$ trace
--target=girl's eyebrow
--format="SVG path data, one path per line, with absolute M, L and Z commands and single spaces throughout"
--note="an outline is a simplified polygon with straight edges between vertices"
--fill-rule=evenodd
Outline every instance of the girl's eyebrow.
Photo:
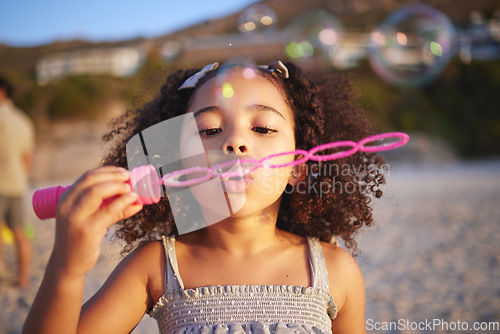
M 275 109 L 269 106 L 259 104 L 256 104 L 249 106 L 248 110 L 253 110 L 260 111 L 269 112 L 277 115 L 286 120 L 283 114 L 278 111 Z
M 205 112 L 217 111 L 220 109 L 216 106 L 209 106 L 198 110 L 192 113 L 195 118 L 200 114 L 201 114 Z
M 278 111 L 275 109 L 269 106 L 259 104 L 255 104 L 247 107 L 248 112 L 249 111 L 266 112 L 272 113 L 277 115 L 285 120 L 286 120 L 283 114 Z M 206 112 L 215 112 L 219 111 L 219 107 L 215 106 L 209 106 L 198 110 L 194 112 L 193 113 L 194 118 L 195 118 L 199 115 Z

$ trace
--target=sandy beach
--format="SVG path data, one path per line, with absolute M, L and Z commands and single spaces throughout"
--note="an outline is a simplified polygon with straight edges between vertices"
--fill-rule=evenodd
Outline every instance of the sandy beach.
M 359 235 L 360 255 L 358 259 L 365 280 L 367 297 L 366 316 L 369 333 L 500 333 L 496 331 L 463 330 L 466 322 L 470 329 L 474 322 L 500 322 L 500 160 L 467 162 L 455 160 L 443 161 L 424 159 L 417 163 L 391 162 L 383 199 L 374 202 L 375 226 Z M 103 124 L 83 123 L 79 124 L 60 124 L 39 134 L 39 144 L 32 175 L 32 190 L 25 203 L 27 220 L 35 229 L 31 284 L 30 289 L 20 290 L 14 287 L 15 251 L 13 245 L 5 245 L 3 257 L 7 268 L 0 275 L 0 333 L 20 333 L 21 329 L 42 277 L 51 249 L 54 237 L 54 220 L 39 221 L 34 214 L 29 201 L 34 190 L 40 187 L 71 183 L 84 171 L 97 165 L 103 150 L 100 139 L 106 128 Z M 119 244 L 105 241 L 98 265 L 88 274 L 85 290 L 85 299 L 89 298 L 100 286 L 121 258 Z M 146 316 L 133 333 L 158 333 L 155 321 Z M 460 321 L 462 330 L 448 330 L 441 326 L 421 328 L 423 323 L 447 321 L 449 329 Z M 399 324 L 399 328 L 384 328 L 392 323 Z M 403 328 L 408 327 L 420 325 L 421 329 Z
M 366 322 L 382 325 L 392 322 L 401 323 L 400 330 L 368 332 L 393 333 L 500 333 L 500 327 L 495 331 L 451 330 L 460 320 L 472 326 L 474 322 L 494 322 L 500 326 L 500 193 L 500 161 L 469 162 L 438 166 L 428 166 L 392 165 L 391 174 L 384 199 L 376 204 L 374 211 L 376 224 L 373 230 L 360 236 L 360 247 L 363 253 L 358 260 L 364 275 L 367 293 Z M 448 322 L 449 326 L 436 326 L 429 330 L 429 326 L 417 331 L 408 330 L 407 324 L 414 326 L 429 323 Z

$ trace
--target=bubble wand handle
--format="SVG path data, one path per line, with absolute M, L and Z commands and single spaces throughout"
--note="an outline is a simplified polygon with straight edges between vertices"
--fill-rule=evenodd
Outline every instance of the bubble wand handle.
M 43 220 L 47 219 L 54 218 L 56 214 L 56 210 L 59 199 L 62 194 L 68 190 L 72 186 L 55 186 L 53 187 L 45 188 L 36 190 L 34 194 L 33 193 L 32 203 L 34 211 L 38 218 Z
M 161 189 L 158 176 L 155 169 L 152 165 L 147 165 L 134 168 L 130 172 L 130 177 L 127 182 L 139 196 L 136 203 L 146 205 L 157 203 L 159 202 L 161 195 Z M 44 220 L 54 218 L 56 215 L 56 211 L 59 200 L 62 194 L 66 192 L 71 186 L 57 186 L 46 188 L 36 190 L 33 195 L 32 202 L 34 211 L 38 218 Z M 105 199 L 101 204 L 100 209 L 106 206 L 117 197 L 116 196 Z

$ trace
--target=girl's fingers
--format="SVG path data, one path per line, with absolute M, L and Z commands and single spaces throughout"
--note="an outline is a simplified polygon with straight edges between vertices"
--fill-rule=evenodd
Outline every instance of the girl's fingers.
M 128 183 L 113 181 L 108 181 L 95 184 L 86 188 L 72 195 L 80 197 L 74 198 L 72 202 L 69 203 L 67 207 L 62 206 L 61 210 L 65 211 L 65 209 L 73 211 L 72 212 L 73 217 L 78 218 L 84 218 L 93 214 L 107 201 L 111 201 L 113 197 L 114 197 L 126 194 L 134 194 L 129 184 Z
M 104 221 L 108 227 L 112 225 L 116 222 L 127 218 L 137 213 L 143 208 L 143 204 L 137 204 L 138 195 L 134 192 L 130 192 L 116 197 L 107 205 L 100 210 L 96 212 L 94 216 L 97 221 Z
M 86 173 L 64 194 L 57 208 L 55 247 L 57 260 L 64 269 L 74 274 L 80 275 L 85 273 L 93 267 L 98 259 L 100 247 L 108 227 L 118 221 L 129 217 L 141 210 L 143 205 L 134 204 L 139 196 L 132 191 L 132 187 L 126 182 L 130 177 L 129 172 L 123 169 L 109 166 L 96 169 Z
M 126 169 L 118 167 L 110 166 L 105 166 L 87 172 L 80 177 L 70 188 L 70 189 L 62 194 L 60 201 L 65 201 L 69 205 L 78 200 L 84 193 L 86 189 L 97 183 L 104 182 L 114 181 L 124 183 L 130 178 L 130 174 Z
M 125 169 L 120 167 L 110 166 L 103 166 L 87 172 L 80 177 L 73 185 L 68 192 L 63 194 L 64 198 L 67 198 L 71 202 L 82 196 L 82 193 L 88 188 L 95 184 L 104 182 L 115 181 L 125 183 L 130 177 L 129 171 Z
M 80 177 L 74 184 L 81 184 L 84 186 L 89 185 L 95 183 L 101 182 L 104 180 L 110 180 L 125 181 L 129 179 L 130 175 L 129 171 L 124 168 L 112 166 L 103 166 L 87 172 Z

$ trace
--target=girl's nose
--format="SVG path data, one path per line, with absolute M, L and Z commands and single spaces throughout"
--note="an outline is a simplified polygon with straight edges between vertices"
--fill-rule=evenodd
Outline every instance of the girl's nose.
M 223 149 L 224 152 L 233 153 L 237 153 L 235 154 L 242 153 L 248 153 L 248 149 L 246 145 L 234 145 L 226 144 Z
M 249 146 L 247 142 L 247 137 L 246 139 L 244 135 L 240 135 L 235 129 L 226 139 L 224 143 L 223 144 L 222 149 L 225 153 L 242 154 L 246 154 L 250 153 L 249 150 Z

